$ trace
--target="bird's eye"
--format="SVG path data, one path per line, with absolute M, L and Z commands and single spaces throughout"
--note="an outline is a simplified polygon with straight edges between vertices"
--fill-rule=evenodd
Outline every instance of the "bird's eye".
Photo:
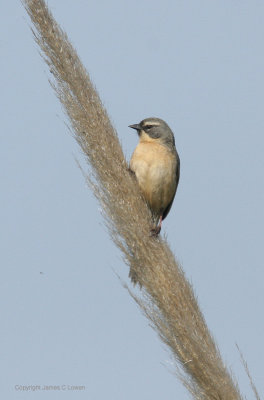
M 144 130 L 149 130 L 153 127 L 150 125 L 146 125 L 145 127 L 144 125 Z

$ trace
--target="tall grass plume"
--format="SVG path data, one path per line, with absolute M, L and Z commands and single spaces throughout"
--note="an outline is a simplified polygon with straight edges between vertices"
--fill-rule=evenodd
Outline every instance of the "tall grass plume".
M 237 400 L 242 398 L 237 385 L 222 360 L 214 340 L 207 327 L 199 307 L 191 285 L 187 280 L 181 267 L 175 259 L 166 241 L 161 237 L 157 238 L 149 237 L 152 224 L 150 212 L 141 194 L 134 178 L 130 173 L 119 142 L 117 134 L 102 104 L 98 94 L 76 52 L 64 32 L 55 21 L 44 0 L 21 0 L 32 21 L 34 37 L 53 76 L 52 85 L 67 115 L 76 139 L 82 150 L 89 167 L 87 178 L 103 210 L 103 214 L 112 239 L 122 252 L 125 262 L 129 267 L 132 280 L 140 284 L 142 296 L 138 298 L 129 290 L 163 341 L 169 348 L 182 371 L 181 380 L 195 399 L 208 400 Z

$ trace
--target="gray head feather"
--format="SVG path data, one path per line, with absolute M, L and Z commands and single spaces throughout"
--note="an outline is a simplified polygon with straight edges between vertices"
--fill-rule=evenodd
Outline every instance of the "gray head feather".
M 175 142 L 173 133 L 167 123 L 161 119 L 153 117 L 149 118 L 147 118 L 143 120 L 138 124 L 132 125 L 129 126 L 137 130 L 139 135 L 144 131 L 147 135 L 154 139 L 161 139 L 162 143 L 163 143 L 172 149 L 176 148 L 175 147 Z

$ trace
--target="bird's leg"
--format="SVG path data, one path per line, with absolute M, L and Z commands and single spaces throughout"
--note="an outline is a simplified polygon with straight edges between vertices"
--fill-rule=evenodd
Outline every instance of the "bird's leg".
M 157 230 L 157 234 L 159 234 L 161 230 L 162 222 L 162 216 L 163 218 L 162 214 L 159 219 L 159 222 L 156 228 Z
M 151 230 L 151 236 L 158 236 L 159 232 L 160 234 L 162 223 L 162 214 L 159 219 L 159 221 L 156 227 L 152 229 Z

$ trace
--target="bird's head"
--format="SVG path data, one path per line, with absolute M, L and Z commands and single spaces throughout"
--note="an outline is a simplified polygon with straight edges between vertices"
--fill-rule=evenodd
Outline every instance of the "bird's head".
M 153 117 L 151 118 L 147 118 L 143 120 L 138 124 L 133 124 L 128 127 L 132 128 L 138 131 L 137 132 L 141 141 L 156 141 L 161 143 L 170 147 L 174 147 L 175 145 L 174 137 L 173 133 L 169 127 L 166 122 L 158 118 Z

